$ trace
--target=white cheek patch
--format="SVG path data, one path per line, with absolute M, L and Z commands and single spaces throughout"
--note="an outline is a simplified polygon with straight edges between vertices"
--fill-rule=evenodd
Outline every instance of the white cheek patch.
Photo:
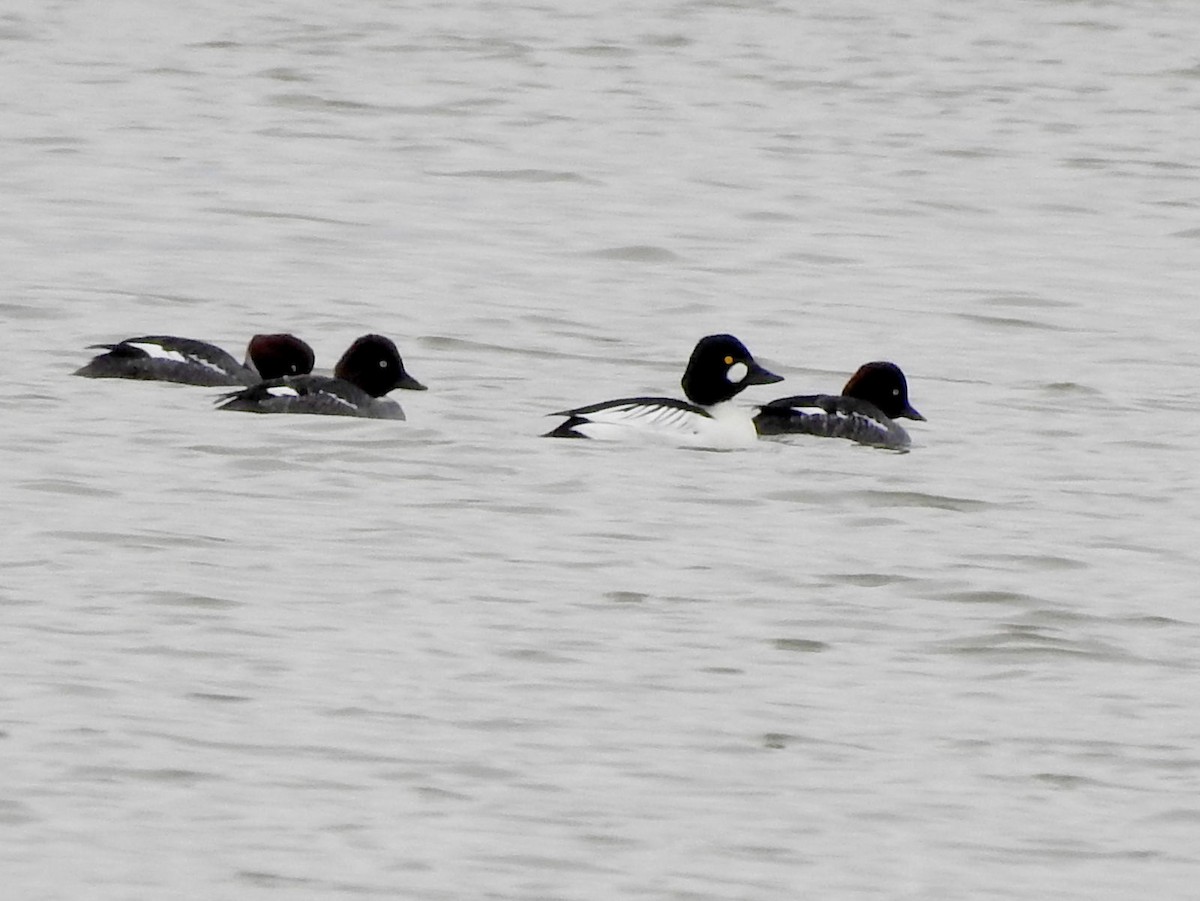
M 726 375 L 728 381 L 735 384 L 742 382 L 748 374 L 749 370 L 747 365 L 742 362 L 737 362 L 728 368 Z
M 186 363 L 187 359 L 184 355 L 176 351 L 168 350 L 158 344 L 152 343 L 130 343 L 129 345 L 142 351 L 152 358 L 166 360 L 181 363 Z
M 275 397 L 299 397 L 299 393 L 293 388 L 286 386 L 273 386 L 266 389 L 267 393 Z

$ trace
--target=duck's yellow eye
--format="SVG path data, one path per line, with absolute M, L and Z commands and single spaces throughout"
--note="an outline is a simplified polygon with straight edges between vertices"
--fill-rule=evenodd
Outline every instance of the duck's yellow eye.
M 726 365 L 732 365 L 735 359 L 731 356 L 726 356 L 724 360 Z

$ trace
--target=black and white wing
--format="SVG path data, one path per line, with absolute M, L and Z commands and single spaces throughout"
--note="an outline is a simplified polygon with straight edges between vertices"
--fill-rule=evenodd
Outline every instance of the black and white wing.
M 108 351 L 96 357 L 74 374 L 95 378 L 124 378 L 166 381 L 213 387 L 254 384 L 256 375 L 222 349 L 206 342 L 171 336 L 146 336 L 126 339 L 118 343 L 94 345 L 90 348 Z
M 906 431 L 869 402 L 850 397 L 829 395 L 805 395 L 780 398 L 762 406 L 754 421 L 759 434 L 765 436 L 799 434 L 846 439 L 865 445 L 902 450 L 910 445 L 910 438 Z
M 685 439 L 694 437 L 712 417 L 703 408 L 685 401 L 658 397 L 635 397 L 604 402 L 551 414 L 566 417 L 565 421 L 545 436 L 552 437 L 589 438 L 603 440 L 616 440 L 643 435 Z
M 318 376 L 296 376 L 266 381 L 243 390 L 223 395 L 217 401 L 218 409 L 262 413 L 287 413 L 352 416 L 374 418 L 405 419 L 399 404 L 386 399 L 376 399 L 355 385 L 340 379 Z

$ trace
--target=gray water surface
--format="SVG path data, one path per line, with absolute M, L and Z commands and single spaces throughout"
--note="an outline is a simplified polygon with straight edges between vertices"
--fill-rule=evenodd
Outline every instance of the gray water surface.
M 0 17 L 0 265 L 6 389 L 0 396 L 0 487 L 6 524 L 0 551 L 0 880 L 21 899 L 240 898 L 589 899 L 1192 898 L 1200 872 L 1200 630 L 1196 523 L 1200 306 L 1200 19 L 1192 2 L 841 3 L 691 2 L 603 6 L 293 2 L 255 9 L 221 0 L 179 6 L 123 1 L 103 5 L 12 3 Z M 550 411 L 621 395 L 672 394 L 696 338 L 733 331 L 786 383 L 748 390 L 745 401 L 836 389 L 862 361 L 892 358 L 908 372 L 919 422 L 907 455 L 808 438 L 728 454 L 542 440 Z M 408 423 L 217 414 L 211 389 L 70 378 L 93 343 L 158 332 L 206 339 L 238 353 L 253 332 L 282 330 L 305 336 L 326 368 L 363 331 L 392 335 L 426 394 L 398 392 Z

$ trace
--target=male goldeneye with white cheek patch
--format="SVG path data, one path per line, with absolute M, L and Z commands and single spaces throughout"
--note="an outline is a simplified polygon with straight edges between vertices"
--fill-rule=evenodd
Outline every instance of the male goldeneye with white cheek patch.
M 770 372 L 757 363 L 742 342 L 730 335 L 721 334 L 703 337 L 695 346 L 681 382 L 687 401 L 661 397 L 634 397 L 608 401 L 551 414 L 567 419 L 545 436 L 613 440 L 648 440 L 709 449 L 730 449 L 752 445 L 758 439 L 750 409 L 734 405 L 731 400 L 748 386 L 779 382 L 783 378 Z

